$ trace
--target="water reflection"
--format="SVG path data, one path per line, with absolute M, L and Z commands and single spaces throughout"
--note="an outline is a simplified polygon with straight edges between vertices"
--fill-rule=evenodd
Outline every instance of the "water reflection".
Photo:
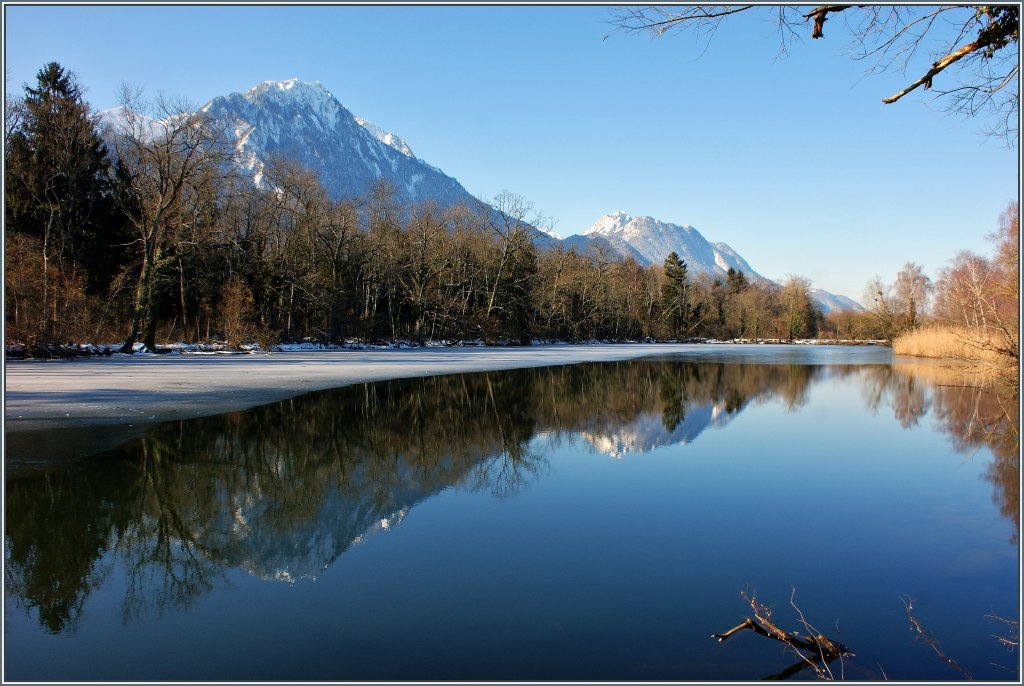
M 859 378 L 869 407 L 891 411 L 904 427 L 914 426 L 931 412 L 960 451 L 988 445 L 995 457 L 988 471 L 1001 512 L 1019 527 L 1018 395 L 1014 388 L 963 383 L 935 367 L 770 365 L 637 361 L 400 380 L 363 385 L 314 394 L 236 414 L 163 424 L 118 449 L 63 470 L 7 480 L 6 583 L 10 595 L 50 633 L 73 632 L 89 594 L 120 564 L 126 572 L 123 620 L 186 606 L 221 582 L 229 569 L 241 569 L 259 578 L 287 581 L 316 577 L 350 547 L 396 525 L 422 500 L 450 487 L 486 491 L 500 498 L 510 497 L 548 472 L 547 458 L 532 439 L 543 434 L 555 439 L 580 437 L 597 453 L 620 457 L 695 440 L 706 429 L 723 427 L 752 403 L 773 401 L 795 412 L 805 405 L 816 381 L 841 375 Z
M 891 366 L 865 367 L 870 373 L 866 375 L 869 405 L 876 408 L 883 405 L 892 408 L 894 415 L 905 428 L 917 425 L 929 412 L 941 430 L 946 433 L 957 451 L 969 455 L 984 447 L 990 450 L 993 458 L 987 467 L 986 478 L 993 483 L 993 501 L 999 506 L 1002 516 L 1012 521 L 1016 532 L 1010 543 L 1019 541 L 1020 523 L 1020 463 L 1019 420 L 1020 412 L 1019 385 L 1016 380 L 993 375 L 979 374 L 977 370 L 925 361 L 912 362 L 904 361 Z

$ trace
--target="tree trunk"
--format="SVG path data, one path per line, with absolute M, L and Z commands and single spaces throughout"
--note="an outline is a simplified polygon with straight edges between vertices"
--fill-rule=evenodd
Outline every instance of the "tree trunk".
M 180 309 L 181 307 L 180 316 L 183 327 L 183 338 L 187 336 L 188 320 L 185 294 L 184 271 L 182 262 L 179 258 L 179 287 Z
M 137 287 L 130 330 L 121 349 L 123 353 L 131 354 L 140 334 L 140 327 L 145 321 L 146 327 L 144 344 L 155 352 L 155 306 L 154 295 L 155 265 L 158 258 L 158 252 L 151 237 L 147 239 Z M 149 334 L 152 326 L 152 335 Z
M 140 274 L 135 294 L 132 317 L 128 334 L 119 352 L 128 354 L 132 354 L 134 349 L 134 345 L 137 339 L 139 327 L 144 312 L 145 292 L 149 269 L 148 259 L 144 258 L 143 263 L 140 269 Z
M 42 311 L 45 318 L 42 329 L 44 335 L 48 342 L 52 341 L 55 316 L 51 315 L 50 300 L 51 302 L 49 283 L 49 246 L 55 212 L 51 205 L 49 216 L 44 234 L 42 254 L 43 276 L 43 294 Z
M 146 316 L 145 325 L 143 336 L 143 345 L 151 352 L 157 352 L 156 335 L 156 331 L 159 313 L 158 308 L 158 303 L 154 289 L 153 282 L 154 280 L 151 276 L 147 290 Z

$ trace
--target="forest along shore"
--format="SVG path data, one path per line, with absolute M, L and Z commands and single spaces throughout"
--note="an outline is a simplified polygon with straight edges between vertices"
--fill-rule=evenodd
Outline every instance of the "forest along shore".
M 554 365 L 612 361 L 685 352 L 701 360 L 716 357 L 742 362 L 836 361 L 859 350 L 858 359 L 868 351 L 864 347 L 830 346 L 780 346 L 717 344 L 598 344 L 511 347 L 312 351 L 248 355 L 158 355 L 95 357 L 85 359 L 9 361 L 6 365 L 5 433 L 71 426 L 150 423 L 237 411 L 317 390 L 385 379 Z M 871 361 L 886 362 L 892 357 L 888 348 L 871 348 Z

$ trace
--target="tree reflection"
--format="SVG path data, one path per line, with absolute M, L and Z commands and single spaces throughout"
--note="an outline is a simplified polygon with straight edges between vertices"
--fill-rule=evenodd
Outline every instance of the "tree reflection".
M 109 570 L 107 558 L 118 493 L 117 484 L 102 478 L 86 481 L 81 478 L 84 468 L 77 467 L 54 473 L 48 473 L 30 480 L 14 480 L 6 483 L 7 527 L 5 535 L 5 584 L 9 595 L 25 608 L 37 610 L 40 624 L 49 633 L 73 632 L 90 588 L 102 582 Z
M 64 470 L 7 479 L 6 582 L 10 595 L 51 633 L 72 632 L 91 589 L 108 579 L 116 560 L 125 570 L 124 620 L 185 606 L 222 582 L 228 569 L 240 569 L 262 578 L 288 580 L 318 575 L 350 547 L 398 521 L 420 501 L 448 487 L 468 488 L 508 499 L 548 472 L 549 464 L 535 437 L 621 436 L 632 426 L 658 433 L 636 440 L 635 450 L 691 440 L 711 423 L 725 421 L 756 401 L 777 398 L 789 408 L 801 407 L 813 382 L 826 368 L 808 366 L 635 361 L 396 380 L 307 395 L 240 413 L 158 425 L 142 438 Z M 921 376 L 881 366 L 828 368 L 828 373 L 864 374 L 875 406 L 890 405 L 904 425 L 909 426 L 931 408 L 964 447 L 990 445 L 997 458 L 989 471 L 1004 513 L 1017 521 L 1017 430 L 1005 420 L 1016 415 L 1017 397 L 925 383 Z
M 125 569 L 124 619 L 129 622 L 144 612 L 186 606 L 218 583 L 227 568 L 240 568 L 261 577 L 288 580 L 318 574 L 350 546 L 394 520 L 424 498 L 447 487 L 464 485 L 508 497 L 545 471 L 544 457 L 529 448 L 539 414 L 533 398 L 538 375 L 527 371 L 391 381 L 346 388 L 281 402 L 247 412 L 160 425 L 141 438 L 65 471 L 10 479 L 7 492 L 8 517 L 6 536 L 7 588 L 24 609 L 38 612 L 39 621 L 52 633 L 71 631 L 91 589 L 102 581 L 116 559 Z
M 901 427 L 910 428 L 917 425 L 920 419 L 928 413 L 931 407 L 932 384 L 914 374 L 897 372 L 894 366 L 886 365 L 878 365 L 854 369 L 850 372 L 862 374 L 864 381 L 864 388 L 867 406 L 875 412 L 886 406 L 890 408 Z
M 930 411 L 957 451 L 970 454 L 983 447 L 991 451 L 993 458 L 986 470 L 986 478 L 994 484 L 993 499 L 1003 516 L 1013 522 L 1015 531 L 1010 543 L 1018 543 L 1020 528 L 1020 503 L 1019 385 L 1016 380 L 993 374 L 979 374 L 976 369 L 926 361 L 897 363 L 890 366 L 866 367 L 865 387 L 868 406 L 877 409 L 887 404 L 904 429 L 915 425 Z

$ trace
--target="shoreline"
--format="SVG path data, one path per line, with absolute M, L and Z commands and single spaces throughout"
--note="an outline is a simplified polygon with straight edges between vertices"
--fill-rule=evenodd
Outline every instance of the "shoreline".
M 713 358 L 768 363 L 834 357 L 834 351 L 846 348 L 864 350 L 864 346 L 695 344 L 613 344 L 545 345 L 520 347 L 412 348 L 284 352 L 226 355 L 160 355 L 95 357 L 64 360 L 8 360 L 5 364 L 5 433 L 91 426 L 132 426 L 239 411 L 315 391 L 361 383 L 401 378 L 593 362 L 610 362 L 681 353 L 712 362 Z

